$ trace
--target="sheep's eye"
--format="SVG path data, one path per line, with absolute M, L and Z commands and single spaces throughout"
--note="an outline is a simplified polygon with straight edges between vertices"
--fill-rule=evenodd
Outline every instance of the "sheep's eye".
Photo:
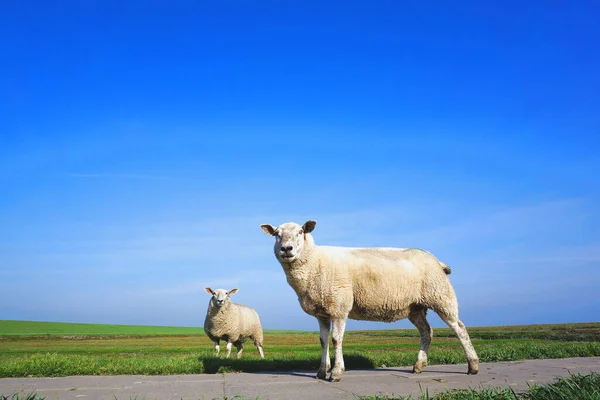
M 299 231 L 299 235 L 302 235 L 304 233 L 302 229 Z

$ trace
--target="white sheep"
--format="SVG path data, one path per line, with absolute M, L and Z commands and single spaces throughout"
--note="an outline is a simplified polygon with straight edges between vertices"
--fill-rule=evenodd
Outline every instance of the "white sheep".
M 339 381 L 345 369 L 342 350 L 342 344 L 347 318 L 358 320 L 393 322 L 407 317 L 420 331 L 420 350 L 412 371 L 419 374 L 426 365 L 432 334 L 432 329 L 426 319 L 426 309 L 433 309 L 457 335 L 464 349 L 468 364 L 468 374 L 477 374 L 479 361 L 466 329 L 458 317 L 458 301 L 449 279 L 450 268 L 428 252 L 419 249 L 379 248 L 353 248 L 315 245 L 312 234 L 317 222 L 310 220 L 303 225 L 291 222 L 285 223 L 277 227 L 267 224 L 261 225 L 261 229 L 267 234 L 276 237 L 274 252 L 284 271 L 288 282 L 296 293 L 302 309 L 307 313 L 316 317 L 319 323 L 322 354 L 320 367 L 316 377 L 324 380 L 331 365 L 329 354 L 329 332 L 332 326 L 332 340 L 335 351 L 335 362 L 329 380 Z
M 220 340 L 226 341 L 227 359 L 230 355 L 232 344 L 236 346 L 237 350 L 237 359 L 242 356 L 243 348 L 242 344 L 249 338 L 253 340 L 257 348 L 261 358 L 265 358 L 262 346 L 263 342 L 263 332 L 260 320 L 257 312 L 253 309 L 245 305 L 233 303 L 229 297 L 239 290 L 236 288 L 230 290 L 220 289 L 214 290 L 208 287 L 205 287 L 206 292 L 212 295 L 208 308 L 204 325 L 204 329 L 207 335 L 215 344 L 216 355 L 218 356 L 220 352 Z

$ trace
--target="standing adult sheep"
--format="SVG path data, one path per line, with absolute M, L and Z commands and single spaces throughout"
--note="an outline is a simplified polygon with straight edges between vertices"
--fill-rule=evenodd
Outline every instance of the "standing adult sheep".
M 468 364 L 468 374 L 477 374 L 479 361 L 464 324 L 458 319 L 458 302 L 448 276 L 450 268 L 428 252 L 418 249 L 380 248 L 353 248 L 316 245 L 311 234 L 317 223 L 310 219 L 303 226 L 293 222 L 284 223 L 278 227 L 266 224 L 260 226 L 266 234 L 276 237 L 274 252 L 284 271 L 288 282 L 296 293 L 302 309 L 307 313 L 316 317 L 319 323 L 322 354 L 320 367 L 317 373 L 318 378 L 325 379 L 331 364 L 329 354 L 329 332 L 332 326 L 332 340 L 335 351 L 335 363 L 330 376 L 330 381 L 339 381 L 345 368 L 343 359 L 342 344 L 347 318 L 358 320 L 393 322 L 407 317 L 420 331 L 420 350 L 412 371 L 419 374 L 426 365 L 432 334 L 432 329 L 426 319 L 426 309 L 433 309 L 457 335 L 464 349 Z
M 230 355 L 232 345 L 236 346 L 238 359 L 242 356 L 243 348 L 242 344 L 249 338 L 253 340 L 257 348 L 261 358 L 265 358 L 262 346 L 263 342 L 263 332 L 260 320 L 257 312 L 253 309 L 245 305 L 233 303 L 230 298 L 230 295 L 234 294 L 239 290 L 236 288 L 230 290 L 220 289 L 214 290 L 205 286 L 205 291 L 213 296 L 210 300 L 204 325 L 204 330 L 207 335 L 215 345 L 216 355 L 218 356 L 220 352 L 220 340 L 226 341 L 227 359 Z

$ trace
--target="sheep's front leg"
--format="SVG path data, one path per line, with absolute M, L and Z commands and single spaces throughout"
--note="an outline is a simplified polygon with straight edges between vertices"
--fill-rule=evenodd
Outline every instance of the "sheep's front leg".
M 331 320 L 326 317 L 317 317 L 319 322 L 320 332 L 320 342 L 322 351 L 320 367 L 317 373 L 317 379 L 326 379 L 327 372 L 331 367 L 329 352 L 329 333 L 331 325 Z
M 232 342 L 230 341 L 228 341 L 226 347 L 226 358 L 229 358 L 231 352 L 232 346 Z
M 345 330 L 346 322 L 346 318 L 341 318 L 339 319 L 333 319 L 332 322 L 333 327 L 332 332 L 332 341 L 334 346 L 335 356 L 335 360 L 333 369 L 330 377 L 330 381 L 335 382 L 340 381 L 345 368 L 343 357 L 342 346 L 343 338 Z
M 215 345 L 214 346 L 216 352 L 216 356 L 218 357 L 220 352 L 220 348 L 219 344 L 220 342 L 218 339 L 214 341 Z
M 421 373 L 424 367 L 426 367 L 428 362 L 428 354 L 432 336 L 432 330 L 426 318 L 426 308 L 413 307 L 408 317 L 409 320 L 416 326 L 420 333 L 420 348 L 416 362 L 413 367 L 413 373 Z

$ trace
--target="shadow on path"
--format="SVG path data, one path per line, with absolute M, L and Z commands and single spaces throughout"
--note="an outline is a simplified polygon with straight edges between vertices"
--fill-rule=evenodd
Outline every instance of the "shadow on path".
M 257 372 L 272 373 L 290 374 L 306 376 L 313 378 L 320 365 L 320 358 L 313 358 L 301 360 L 271 359 L 231 359 L 212 357 L 200 357 L 199 360 L 204 366 L 204 373 L 211 374 L 229 372 Z M 344 356 L 346 370 L 365 369 L 376 368 L 372 361 L 364 356 L 352 354 Z

